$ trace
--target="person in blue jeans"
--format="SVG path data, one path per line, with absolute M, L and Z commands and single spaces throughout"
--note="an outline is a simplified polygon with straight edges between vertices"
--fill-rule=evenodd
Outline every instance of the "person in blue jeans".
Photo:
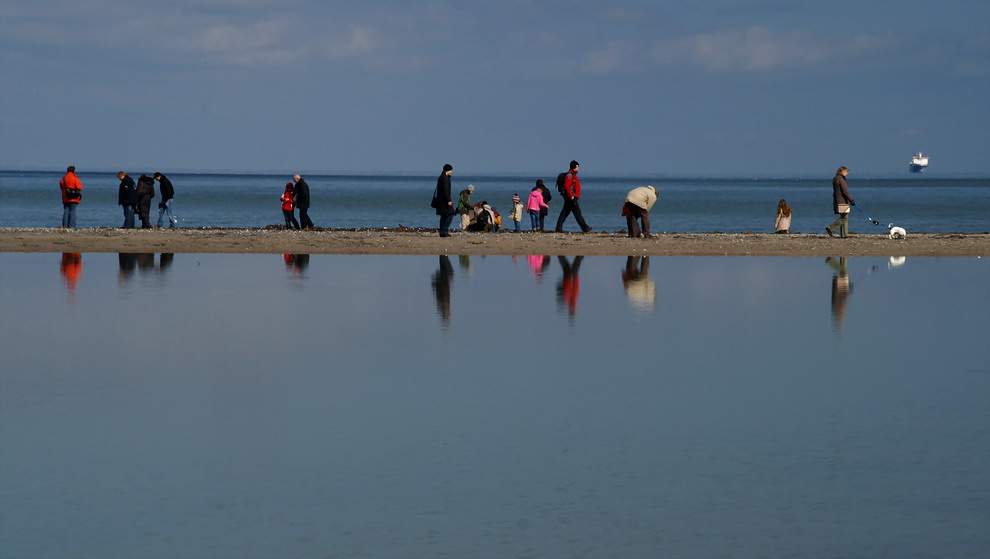
M 532 189 L 526 204 L 526 208 L 530 216 L 532 231 L 540 231 L 541 208 L 547 208 L 548 206 L 544 199 L 542 191 L 539 185 L 538 185 Z
M 160 183 L 160 192 L 162 196 L 159 206 L 159 214 L 156 228 L 161 228 L 164 215 L 168 215 L 169 224 L 169 228 L 175 228 L 178 221 L 173 214 L 171 208 L 171 203 L 174 196 L 174 189 L 172 184 L 166 176 L 158 172 L 154 173 L 154 179 Z

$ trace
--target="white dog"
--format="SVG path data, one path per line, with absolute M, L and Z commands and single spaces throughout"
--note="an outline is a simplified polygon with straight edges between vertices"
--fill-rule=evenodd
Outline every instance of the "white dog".
M 895 226 L 891 223 L 892 224 L 888 224 L 889 234 L 889 239 L 902 239 L 906 238 L 906 230 L 901 227 Z

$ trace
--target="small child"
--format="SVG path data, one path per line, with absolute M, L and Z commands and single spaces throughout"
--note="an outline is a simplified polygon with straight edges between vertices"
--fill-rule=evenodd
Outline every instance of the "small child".
M 514 194 L 512 200 L 512 209 L 510 215 L 511 218 L 514 223 L 514 232 L 521 232 L 521 223 L 523 212 L 523 206 L 520 200 L 520 196 L 518 194 Z
M 282 203 L 282 209 L 285 221 L 286 229 L 300 229 L 300 225 L 294 216 L 294 186 L 292 182 L 287 182 L 285 186 L 285 190 L 280 199 Z
M 531 218 L 532 230 L 534 231 L 540 231 L 540 210 L 549 206 L 544 200 L 540 185 L 531 190 L 526 206 L 526 208 Z
M 777 209 L 777 213 L 775 223 L 775 233 L 782 234 L 788 234 L 791 222 L 791 209 L 785 200 L 781 199 L 778 204 Z

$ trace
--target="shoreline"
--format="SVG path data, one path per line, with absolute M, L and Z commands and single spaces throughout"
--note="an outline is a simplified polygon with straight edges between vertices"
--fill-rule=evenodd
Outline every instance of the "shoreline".
M 909 233 L 906 239 L 892 240 L 884 234 L 858 234 L 846 239 L 831 238 L 824 234 L 716 233 L 659 233 L 652 239 L 629 239 L 624 231 L 581 233 L 516 233 L 504 230 L 497 233 L 466 233 L 453 231 L 450 238 L 440 238 L 434 229 L 393 228 L 389 229 L 316 229 L 312 231 L 292 231 L 277 227 L 258 228 L 183 228 L 172 230 L 101 228 L 0 228 L 0 252 L 63 252 L 304 254 L 467 255 L 571 255 L 728 256 L 888 256 L 975 257 L 990 256 L 990 233 L 949 233 L 929 234 Z

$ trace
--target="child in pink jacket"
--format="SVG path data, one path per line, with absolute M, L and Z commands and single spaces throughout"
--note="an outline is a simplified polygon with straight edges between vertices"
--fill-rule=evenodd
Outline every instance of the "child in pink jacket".
M 535 187 L 531 192 L 527 201 L 526 207 L 531 219 L 532 230 L 535 232 L 541 230 L 539 226 L 540 209 L 548 206 L 544 200 L 541 189 L 539 187 Z

